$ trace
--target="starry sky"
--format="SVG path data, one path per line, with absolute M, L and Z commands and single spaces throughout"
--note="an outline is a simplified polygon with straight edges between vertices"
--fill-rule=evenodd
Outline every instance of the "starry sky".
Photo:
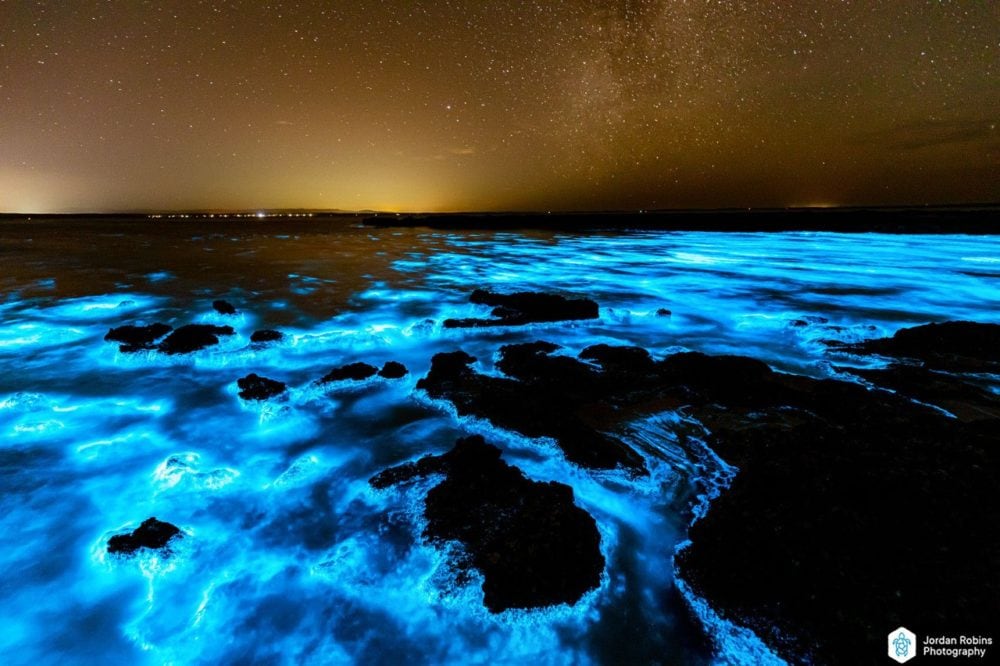
M 486 0 L 367 0 L 315 2 L 188 0 L 158 1 L 0 0 L 0 212 L 138 211 L 208 209 L 549 210 L 1000 202 L 1000 3 L 993 0 L 572 0 L 491 2 Z

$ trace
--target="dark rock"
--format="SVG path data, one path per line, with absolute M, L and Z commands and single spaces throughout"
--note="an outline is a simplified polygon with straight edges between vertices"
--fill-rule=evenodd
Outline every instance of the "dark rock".
M 431 542 L 459 541 L 468 557 L 456 563 L 459 568 L 476 569 L 483 574 L 484 605 L 493 613 L 515 608 L 535 608 L 564 603 L 573 604 L 585 593 L 599 585 L 605 562 L 600 550 L 600 536 L 593 517 L 575 505 L 572 488 L 561 483 L 528 481 L 519 469 L 503 462 L 499 449 L 485 443 L 482 437 L 475 436 L 459 440 L 452 450 L 440 456 L 431 456 L 381 473 L 370 481 L 374 487 L 383 488 L 414 477 L 443 472 L 447 477 L 429 492 L 425 500 L 424 514 L 427 522 L 423 537 Z
M 641 415 L 679 408 L 708 428 L 708 446 L 737 469 L 733 482 L 690 529 L 691 544 L 675 556 L 679 575 L 724 618 L 751 629 L 784 658 L 794 662 L 856 663 L 858 654 L 882 654 L 887 630 L 902 624 L 936 633 L 990 633 L 1000 597 L 1000 525 L 993 514 L 1000 474 L 1000 396 L 970 384 L 971 379 L 907 367 L 857 373 L 896 392 L 867 388 L 857 383 L 777 373 L 755 358 L 682 353 L 657 361 L 637 349 L 595 346 L 583 354 L 601 367 L 556 354 L 557 345 L 539 342 L 502 347 L 497 367 L 506 377 L 480 375 L 470 365 L 475 359 L 462 352 L 435 355 L 428 375 L 417 384 L 432 397 L 450 400 L 460 415 L 471 414 L 531 437 L 552 437 L 570 461 L 597 470 L 618 467 L 641 474 L 642 457 L 611 433 Z M 988 347 L 938 345 L 932 358 L 937 365 L 961 351 L 962 369 L 995 353 Z M 950 409 L 958 420 L 912 398 Z M 424 472 L 419 462 L 399 476 Z M 443 470 L 440 462 L 426 462 L 423 468 Z M 682 423 L 677 430 L 679 442 L 687 436 Z
M 109 553 L 131 555 L 141 548 L 154 549 L 163 549 L 167 547 L 169 541 L 175 537 L 182 539 L 183 535 L 177 527 L 169 523 L 163 522 L 151 517 L 143 522 L 138 528 L 129 534 L 117 535 L 109 539 L 107 549 Z
M 656 316 L 661 317 L 668 317 L 672 316 L 672 311 L 665 308 L 661 308 L 656 311 Z
M 282 382 L 259 376 L 253 373 L 239 379 L 238 378 L 237 383 L 240 389 L 239 396 L 245 400 L 255 400 L 259 401 L 268 399 L 281 394 L 286 391 L 286 385 Z
M 836 369 L 859 376 L 876 385 L 890 389 L 902 395 L 942 408 L 964 421 L 972 421 L 984 419 L 1000 419 L 1000 402 L 997 395 L 966 378 L 911 365 L 894 364 L 882 369 L 863 369 L 840 367 Z
M 251 342 L 256 343 L 262 343 L 280 341 L 285 336 L 281 331 L 266 329 L 255 331 L 251 336 Z
M 417 387 L 426 390 L 431 397 L 447 399 L 454 404 L 459 415 L 471 414 L 486 418 L 499 427 L 517 431 L 529 437 L 553 437 L 570 462 L 594 469 L 612 469 L 620 467 L 633 474 L 646 474 L 646 468 L 641 456 L 618 439 L 605 434 L 588 422 L 601 396 L 601 375 L 590 366 L 572 358 L 551 356 L 545 351 L 556 349 L 551 343 L 538 342 L 503 347 L 497 367 L 521 381 L 478 374 L 468 367 L 475 359 L 462 351 L 434 355 L 428 375 L 417 382 Z
M 950 321 L 942 323 L 935 323 L 899 330 L 892 337 L 872 340 L 852 345 L 843 345 L 841 349 L 852 353 L 875 354 L 921 361 L 929 369 L 963 372 L 1000 373 L 1000 325 L 963 321 Z
M 215 300 L 212 305 L 217 312 L 224 315 L 235 315 L 237 312 L 236 308 L 231 304 L 224 300 Z
M 367 379 L 373 376 L 378 372 L 378 368 L 369 364 L 361 362 L 356 362 L 339 367 L 332 370 L 319 380 L 322 383 L 328 383 L 336 381 L 353 380 L 357 381 Z
M 219 344 L 219 336 L 228 336 L 236 333 L 231 326 L 220 326 L 197 324 L 189 324 L 176 329 L 159 344 L 157 350 L 170 355 L 189 353 Z
M 159 322 L 144 326 L 127 325 L 110 329 L 103 340 L 122 343 L 119 348 L 121 352 L 133 352 L 153 348 L 155 341 L 163 337 L 173 330 L 171 326 Z
M 389 361 L 384 364 L 382 368 L 378 373 L 379 376 L 388 379 L 398 379 L 407 375 L 409 371 L 403 364 L 395 361 Z
M 580 363 L 571 357 L 550 355 L 561 347 L 545 341 L 537 341 L 532 343 L 526 343 L 502 346 L 496 367 L 505 374 L 516 379 L 537 381 L 546 383 L 553 380 L 559 383 L 565 383 L 576 380 L 586 383 L 592 383 L 596 376 L 592 368 Z
M 471 294 L 470 299 L 471 303 L 493 306 L 492 319 L 471 318 L 463 319 L 446 319 L 442 325 L 447 328 L 463 328 L 497 326 L 518 326 L 531 323 L 594 319 L 599 317 L 599 308 L 597 303 L 589 299 L 568 299 L 559 295 L 529 292 L 521 292 L 510 294 L 500 294 L 478 289 Z
M 825 324 L 829 323 L 829 319 L 825 317 L 814 315 L 807 315 L 805 316 L 791 321 L 789 326 L 796 327 L 803 327 L 818 324 Z M 837 329 L 842 327 L 833 327 Z
M 654 369 L 654 362 L 648 351 L 640 347 L 618 346 L 610 346 L 606 344 L 599 344 L 585 348 L 578 357 L 588 360 L 593 360 L 600 364 L 604 369 L 622 372 L 640 372 L 645 373 Z
M 1000 478 L 1000 422 L 985 415 L 974 423 L 964 424 L 902 396 L 845 382 L 775 374 L 758 362 L 687 354 L 663 361 L 681 386 L 688 410 L 710 429 L 709 447 L 739 469 L 734 480 L 690 531 L 691 545 L 676 555 L 679 574 L 724 618 L 752 629 L 781 656 L 793 662 L 852 663 L 858 653 L 878 654 L 884 647 L 886 628 L 905 624 L 943 633 L 981 628 L 995 611 L 1000 592 L 1000 526 L 988 517 Z

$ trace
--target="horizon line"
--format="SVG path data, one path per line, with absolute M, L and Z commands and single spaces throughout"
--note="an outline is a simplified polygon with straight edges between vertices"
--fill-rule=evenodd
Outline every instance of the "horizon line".
M 103 216 L 130 217 L 166 217 L 175 218 L 181 216 L 213 217 L 241 217 L 263 219 L 271 217 L 350 216 L 447 216 L 470 215 L 490 216 L 555 215 L 567 216 L 578 215 L 629 215 L 695 213 L 716 213 L 862 210 L 910 210 L 925 209 L 1000 208 L 1000 201 L 994 202 L 867 204 L 795 204 L 783 206 L 746 206 L 620 209 L 510 210 L 401 211 L 371 209 L 279 208 L 254 207 L 227 209 L 152 209 L 39 212 L 0 211 L 1 217 L 80 217 Z

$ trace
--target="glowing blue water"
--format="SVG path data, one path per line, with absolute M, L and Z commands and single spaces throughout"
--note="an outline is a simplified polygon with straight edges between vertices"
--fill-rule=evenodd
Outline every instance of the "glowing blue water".
M 6 228 L 0 265 L 15 267 L 0 281 L 0 467 L 2 562 L 0 654 L 4 663 L 350 662 L 417 663 L 506 661 L 707 663 L 714 658 L 736 660 L 758 646 L 689 597 L 699 618 L 717 633 L 723 653 L 713 656 L 672 577 L 672 555 L 713 484 L 728 472 L 718 459 L 677 444 L 678 415 L 664 414 L 635 423 L 626 437 L 651 447 L 652 478 L 636 483 L 616 474 L 590 474 L 565 463 L 557 450 L 455 415 L 414 391 L 433 353 L 461 348 L 480 358 L 479 370 L 490 372 L 499 344 L 547 338 L 574 354 L 594 342 L 639 344 L 660 355 L 683 348 L 754 355 L 782 369 L 821 376 L 833 373 L 822 339 L 852 340 L 888 334 L 901 326 L 951 318 L 1000 322 L 1000 241 L 991 238 L 810 234 L 641 233 L 625 235 L 494 234 L 348 229 L 335 233 L 248 230 L 211 234 L 181 227 L 128 229 L 116 237 L 85 225 L 69 230 L 43 226 Z M 435 480 L 384 492 L 373 491 L 365 481 L 386 466 L 448 449 L 459 435 L 481 431 L 531 478 L 566 482 L 599 525 L 609 569 L 600 587 L 575 606 L 491 615 L 482 606 L 478 581 L 457 586 L 447 567 L 448 555 L 421 544 L 421 498 Z M 601 320 L 515 329 L 444 330 L 442 319 L 485 314 L 465 300 L 474 287 L 563 291 L 591 296 L 601 303 Z M 185 357 L 122 354 L 101 339 L 110 326 L 137 321 L 228 323 L 238 331 L 216 348 Z M 106 538 L 153 515 L 185 531 L 173 557 L 119 561 L 104 556 Z M 378 380 L 322 390 L 311 383 L 334 366 L 354 361 L 403 361 L 412 373 L 401 381 Z M 234 382 L 251 371 L 288 382 L 289 396 L 260 406 L 241 403 Z M 259 350 L 247 345 L 252 330 L 273 327 L 286 331 L 285 341 Z M 210 302 L 224 296 L 241 310 L 234 318 L 213 313 Z M 829 321 L 793 325 L 809 316 Z

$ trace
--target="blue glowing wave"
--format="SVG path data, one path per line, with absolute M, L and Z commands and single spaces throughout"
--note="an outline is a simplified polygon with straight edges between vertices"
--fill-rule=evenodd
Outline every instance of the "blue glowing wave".
M 635 661 L 754 663 L 774 657 L 748 632 L 726 625 L 673 574 L 672 559 L 688 528 L 733 471 L 699 448 L 682 415 L 667 413 L 633 425 L 625 436 L 645 456 L 652 475 L 636 483 L 617 473 L 589 473 L 564 461 L 558 449 L 464 418 L 415 391 L 433 353 L 461 348 L 478 358 L 477 370 L 491 373 L 498 345 L 544 339 L 563 345 L 568 355 L 599 342 L 641 345 L 660 355 L 683 349 L 753 355 L 783 370 L 818 376 L 835 375 L 822 339 L 853 340 L 884 335 L 906 325 L 950 318 L 1000 322 L 1000 242 L 990 238 L 643 232 L 629 235 L 453 234 L 396 231 L 340 239 L 339 251 L 357 254 L 349 273 L 317 268 L 314 257 L 289 256 L 282 283 L 259 286 L 244 275 L 212 276 L 232 286 L 239 315 L 221 316 L 210 309 L 213 284 L 184 291 L 194 278 L 175 265 L 131 269 L 127 290 L 59 298 L 60 274 L 27 295 L 9 291 L 0 305 L 0 461 L 4 571 L 17 573 L 0 591 L 7 621 L 0 643 L 5 663 L 158 663 L 268 661 L 296 663 L 537 661 L 541 663 L 605 663 L 617 655 Z M 373 491 L 366 479 L 388 466 L 449 449 L 459 434 L 481 432 L 532 479 L 566 482 L 598 523 L 608 567 L 601 585 L 574 606 L 490 615 L 482 606 L 478 580 L 457 581 L 448 554 L 422 543 L 422 499 L 434 478 L 404 489 Z M 484 316 L 489 309 L 466 302 L 474 287 L 559 291 L 590 296 L 601 304 L 600 320 L 536 325 L 516 329 L 444 330 L 444 318 Z M 123 353 L 102 338 L 110 326 L 135 322 L 231 324 L 237 334 L 189 357 Z M 171 556 L 146 552 L 132 561 L 106 555 L 106 540 L 152 516 L 172 522 L 186 533 Z M 401 360 L 411 371 L 405 378 L 318 386 L 315 381 L 333 367 L 358 360 L 378 364 Z M 289 394 L 257 405 L 239 400 L 235 381 L 251 371 L 288 383 Z M 356 274 L 374 248 L 395 242 L 406 246 L 386 271 Z M 339 284 L 361 282 L 328 316 L 317 316 L 306 305 Z M 265 346 L 249 345 L 252 331 L 270 326 L 278 304 L 285 339 Z M 717 642 L 713 653 L 689 638 L 691 608 Z M 239 246 L 252 242 L 237 235 L 224 241 Z

